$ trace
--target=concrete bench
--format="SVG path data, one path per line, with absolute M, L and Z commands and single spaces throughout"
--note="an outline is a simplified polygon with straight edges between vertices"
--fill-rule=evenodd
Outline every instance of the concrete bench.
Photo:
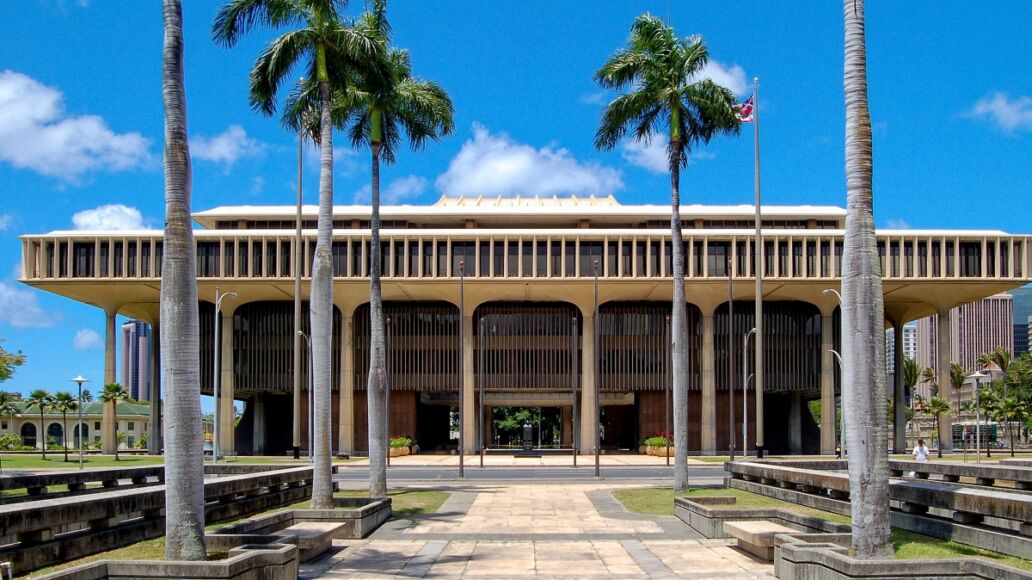
M 982 465 L 946 462 L 889 461 L 890 471 L 893 476 L 899 477 L 908 472 L 913 472 L 916 479 L 927 479 L 930 474 L 940 475 L 944 482 L 958 482 L 961 477 L 974 478 L 976 485 L 989 486 L 995 486 L 997 480 L 1012 481 L 1017 490 L 1032 490 L 1032 469 L 1014 464 L 999 465 L 987 464 Z
M 775 538 L 776 534 L 797 533 L 799 531 L 783 525 L 763 520 L 741 521 L 724 521 L 724 531 L 730 536 L 736 538 L 738 547 L 743 550 L 767 561 L 773 561 L 774 557 Z
M 272 535 L 284 537 L 286 543 L 296 543 L 290 542 L 289 537 L 295 537 L 300 556 L 300 561 L 307 561 L 320 555 L 330 548 L 333 540 L 348 525 L 343 523 L 325 522 L 309 522 L 296 523 L 277 532 Z

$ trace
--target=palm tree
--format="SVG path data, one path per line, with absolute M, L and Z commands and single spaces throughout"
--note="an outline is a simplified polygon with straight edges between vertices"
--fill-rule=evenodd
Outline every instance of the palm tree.
M 666 131 L 671 177 L 671 190 L 673 270 L 672 353 L 675 448 L 676 457 L 673 490 L 687 490 L 687 440 L 688 420 L 687 397 L 687 321 L 679 189 L 680 169 L 687 164 L 687 155 L 694 147 L 707 143 L 718 134 L 734 135 L 738 133 L 739 123 L 735 113 L 735 98 L 730 90 L 701 75 L 708 61 L 708 50 L 700 37 L 680 38 L 659 18 L 644 13 L 632 25 L 627 47 L 616 52 L 593 76 L 600 86 L 623 92 L 605 107 L 595 139 L 596 148 L 610 151 L 630 132 L 633 139 L 647 144 L 653 137 Z
M 115 461 L 120 460 L 118 451 L 119 447 L 117 437 L 118 430 L 117 407 L 118 402 L 128 399 L 128 393 L 124 386 L 117 383 L 111 383 L 104 386 L 101 394 L 98 400 L 103 404 L 111 403 L 112 407 L 112 416 L 114 417 L 116 438 L 115 451 Z
M 893 552 L 889 514 L 889 482 L 885 404 L 884 308 L 880 266 L 873 217 L 872 163 L 872 138 L 867 92 L 866 54 L 863 0 L 844 0 L 844 89 L 846 118 L 845 151 L 847 210 L 842 267 L 842 313 L 844 361 L 843 388 L 845 395 L 845 411 L 852 419 L 847 422 L 846 437 L 849 450 L 849 468 L 853 528 L 852 547 L 857 558 L 866 559 L 889 557 Z
M 907 423 L 912 422 L 913 418 L 914 403 L 916 399 L 917 395 L 915 391 L 916 385 L 921 381 L 921 370 L 920 366 L 914 358 L 904 357 L 902 375 L 904 387 L 909 395 L 911 404 L 907 410 L 908 416 Z
M 934 396 L 927 401 L 924 407 L 924 412 L 929 415 L 936 418 L 939 433 L 938 446 L 938 457 L 942 458 L 942 450 L 944 443 L 941 438 L 943 418 L 950 412 L 951 408 L 950 402 L 940 396 Z
M 357 29 L 345 26 L 340 14 L 345 2 L 338 0 L 232 0 L 219 9 L 211 31 L 216 42 L 230 48 L 248 31 L 262 25 L 274 28 L 301 22 L 303 28 L 287 32 L 273 40 L 260 55 L 250 73 L 250 101 L 252 108 L 266 115 L 275 114 L 276 94 L 281 83 L 299 61 L 305 59 L 309 78 L 317 80 L 319 92 L 321 167 L 320 172 L 318 230 L 312 274 L 310 307 L 311 339 L 316 416 L 314 428 L 315 452 L 312 501 L 313 509 L 332 509 L 332 485 L 330 472 L 332 317 L 333 302 L 331 249 L 333 216 L 331 88 L 342 85 L 344 79 L 338 76 L 340 71 L 366 68 L 368 63 L 375 63 L 382 55 L 381 42 Z
M 995 366 L 1002 372 L 1003 394 L 1003 398 L 1000 405 L 1006 406 L 1006 402 L 1009 398 L 1009 393 L 1007 376 L 1012 356 L 1009 350 L 1002 346 L 998 346 L 992 351 L 979 356 L 978 365 L 987 370 Z M 1013 444 L 1011 429 L 1011 421 L 1008 419 L 1004 419 L 1008 440 Z
M 44 423 L 44 413 L 51 408 L 53 400 L 52 395 L 44 389 L 38 389 L 31 392 L 26 401 L 31 405 L 35 405 L 39 411 L 40 419 L 40 430 L 38 440 L 42 449 L 42 458 L 46 460 L 46 435 Z
M 69 392 L 63 391 L 55 394 L 53 398 L 53 402 L 52 406 L 54 410 L 62 414 L 62 420 L 64 456 L 64 461 L 68 463 L 69 433 L 67 427 L 67 413 L 71 411 L 73 412 L 78 409 L 78 400 Z
M 368 430 L 371 497 L 386 497 L 386 461 L 387 437 L 384 420 L 387 410 L 384 327 L 380 275 L 380 161 L 390 164 L 395 162 L 403 130 L 412 149 L 421 150 L 429 140 L 436 141 L 453 131 L 453 105 L 447 93 L 436 83 L 413 77 L 408 51 L 389 47 L 390 31 L 385 14 L 386 0 L 375 0 L 372 11 L 363 16 L 356 28 L 384 44 L 385 58 L 378 66 L 366 71 L 342 70 L 339 75 L 349 80 L 333 94 L 331 113 L 336 126 L 346 130 L 354 147 L 369 147 L 371 154 L 371 204 L 370 285 L 371 349 L 367 390 Z M 284 121 L 296 129 L 301 129 L 308 111 L 319 108 L 314 98 L 314 86 L 309 85 L 294 93 L 284 115 Z M 320 135 L 318 128 L 308 127 L 306 133 Z
M 163 375 L 161 380 L 166 389 L 165 406 L 166 489 L 165 558 L 172 560 L 204 560 L 206 556 L 204 537 L 204 496 L 202 436 L 200 419 L 199 324 L 194 245 L 190 214 L 192 180 L 186 116 L 183 55 L 182 12 L 179 0 L 165 0 L 162 87 L 165 117 L 164 167 L 166 208 L 160 306 L 160 340 Z

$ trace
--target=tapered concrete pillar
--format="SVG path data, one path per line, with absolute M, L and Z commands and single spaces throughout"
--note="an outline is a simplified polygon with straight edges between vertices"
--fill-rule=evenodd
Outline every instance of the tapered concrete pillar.
M 948 308 L 939 311 L 938 316 L 936 350 L 939 396 L 953 404 L 952 385 L 950 378 L 950 371 L 952 336 L 951 320 Z M 939 448 L 945 452 L 953 450 L 951 431 L 952 432 L 950 413 L 944 413 L 940 415 L 939 426 Z
M 221 331 L 220 392 L 220 419 L 219 449 L 221 453 L 235 453 L 234 402 L 235 393 L 233 335 L 233 312 L 223 306 L 222 313 Z
M 339 452 L 350 455 L 354 453 L 354 364 L 353 341 L 353 317 L 349 316 L 343 318 L 343 343 L 341 355 L 341 366 L 339 405 L 339 432 L 338 436 L 339 444 Z
M 105 351 L 104 382 L 99 391 L 103 391 L 103 385 L 116 383 L 116 311 L 108 309 L 105 313 Z M 103 407 L 101 438 L 103 454 L 114 454 L 117 444 L 117 419 L 111 405 L 106 403 Z M 45 433 L 38 440 L 44 441 Z
M 895 453 L 905 453 L 907 449 L 906 432 L 906 410 L 903 375 L 903 365 L 904 361 L 903 350 L 903 334 L 904 324 L 899 322 L 893 322 L 894 345 L 893 356 L 894 363 L 893 384 L 894 424 L 893 433 L 893 449 Z
M 572 444 L 573 423 L 572 420 L 572 407 L 564 406 L 560 408 L 561 410 L 561 439 L 560 444 L 564 446 L 568 446 Z
M 789 436 L 789 446 L 791 454 L 802 454 L 802 404 L 801 395 L 798 391 L 790 394 Z
M 159 324 L 152 324 L 151 340 L 150 344 L 151 350 L 151 364 L 150 405 L 148 439 L 148 455 L 161 455 L 163 433 L 162 422 L 161 377 L 160 354 L 160 331 Z
M 462 386 L 460 395 L 463 402 L 463 436 L 464 452 L 469 455 L 476 451 L 476 421 L 477 411 L 475 395 L 475 382 L 473 358 L 473 316 L 466 316 L 463 320 L 462 365 Z
M 583 454 L 594 454 L 595 448 L 599 418 L 596 414 L 595 403 L 595 380 L 594 339 L 594 321 L 593 316 L 583 315 L 582 333 L 581 364 L 581 407 L 579 413 L 580 424 L 579 431 L 580 444 L 579 452 Z
M 827 455 L 834 454 L 837 442 L 835 379 L 835 369 L 836 363 L 833 352 L 834 346 L 834 330 L 833 315 L 822 315 L 821 368 L 821 423 L 820 427 L 821 453 Z
M 712 312 L 703 314 L 702 321 L 702 336 L 701 378 L 702 384 L 701 423 L 701 446 L 703 454 L 712 455 L 716 453 L 716 384 L 714 334 L 714 321 Z

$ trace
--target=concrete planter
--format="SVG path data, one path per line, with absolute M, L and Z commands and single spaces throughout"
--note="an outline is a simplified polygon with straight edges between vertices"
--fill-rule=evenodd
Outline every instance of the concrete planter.
M 243 545 L 229 550 L 227 559 L 198 562 L 164 561 L 124 561 L 104 560 L 39 577 L 48 580 L 98 580 L 112 578 L 132 578 L 140 580 L 161 579 L 187 579 L 206 580 L 210 579 L 233 580 L 292 580 L 298 578 L 298 549 L 292 545 L 270 543 L 262 545 Z
M 669 454 L 666 446 L 654 446 L 649 448 L 649 455 L 652 455 L 660 457 L 668 457 L 666 456 L 675 457 L 675 448 L 672 446 L 669 447 Z
M 802 533 L 817 533 L 832 534 L 849 533 L 851 530 L 849 526 L 832 522 L 786 510 L 771 508 L 735 509 L 736 500 L 733 496 L 721 497 L 701 497 L 690 500 L 686 498 L 675 498 L 675 515 L 691 527 L 707 538 L 725 538 L 730 537 L 724 530 L 724 521 L 733 521 L 766 520 L 798 530 Z
M 390 457 L 397 457 L 409 455 L 410 451 L 408 447 L 391 447 L 389 450 Z
M 648 453 L 649 447 L 643 445 L 638 448 L 640 454 L 648 455 Z

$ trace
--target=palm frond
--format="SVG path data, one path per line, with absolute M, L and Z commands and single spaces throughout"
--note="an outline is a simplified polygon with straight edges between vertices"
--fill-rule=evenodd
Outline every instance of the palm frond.
M 232 47 L 243 35 L 259 26 L 267 26 L 274 28 L 294 22 L 304 21 L 304 8 L 295 0 L 233 0 L 220 7 L 212 24 L 212 37 L 217 44 L 224 47 Z
M 635 130 L 636 137 L 647 142 L 649 132 L 641 130 L 646 126 L 651 127 L 663 105 L 655 99 L 652 93 L 645 91 L 639 91 L 619 96 L 606 106 L 595 139 L 595 147 L 602 150 L 612 150 L 630 129 Z
M 276 96 L 280 84 L 298 62 L 313 52 L 315 48 L 315 39 L 313 33 L 307 29 L 288 32 L 273 40 L 259 56 L 250 74 L 250 88 L 249 101 L 252 109 L 270 116 L 276 112 Z

